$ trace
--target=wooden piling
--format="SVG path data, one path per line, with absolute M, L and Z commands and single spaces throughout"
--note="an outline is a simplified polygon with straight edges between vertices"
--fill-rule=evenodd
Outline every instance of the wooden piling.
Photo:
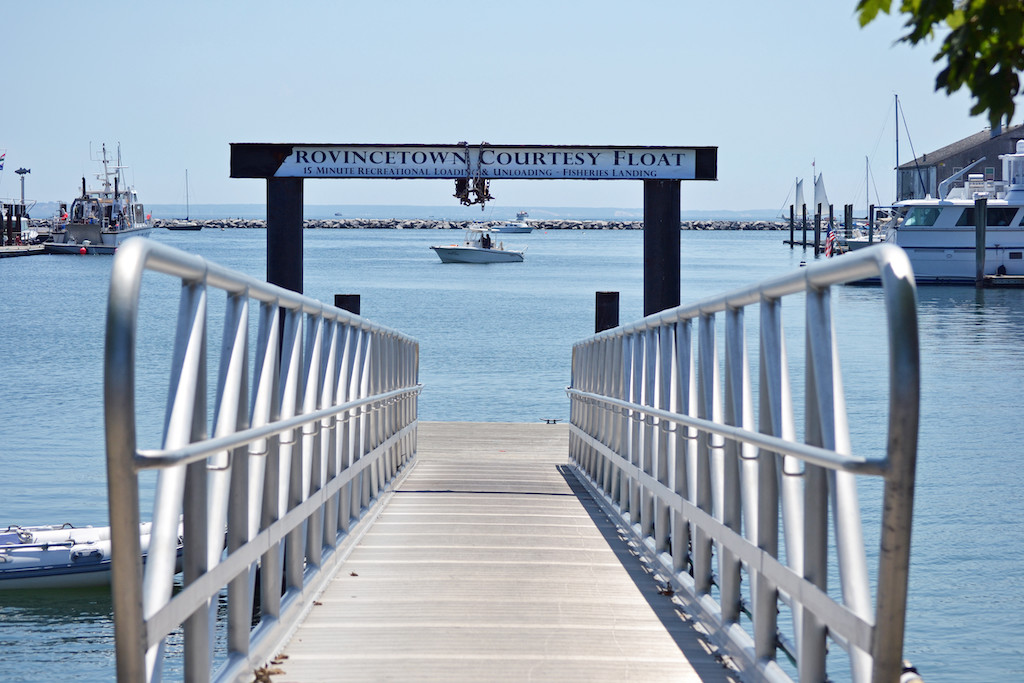
M 789 237 L 790 235 L 789 243 L 792 249 L 795 245 L 795 237 L 794 233 L 795 229 L 795 206 L 791 204 L 790 208 L 789 221 Z
M 975 206 L 974 213 L 976 233 L 976 242 L 975 246 L 976 256 L 976 287 L 980 288 L 984 287 L 984 271 L 986 252 L 987 198 L 982 197 L 975 200 Z
M 805 249 L 807 245 L 807 230 L 808 226 L 807 219 L 807 209 L 806 204 L 802 204 L 802 245 Z
M 335 294 L 334 299 L 334 303 L 335 307 L 345 310 L 356 315 L 360 315 L 361 305 L 360 294 Z
M 615 291 L 608 291 L 604 292 L 596 292 L 595 315 L 595 333 L 614 328 L 619 326 L 619 303 L 620 299 L 619 292 Z

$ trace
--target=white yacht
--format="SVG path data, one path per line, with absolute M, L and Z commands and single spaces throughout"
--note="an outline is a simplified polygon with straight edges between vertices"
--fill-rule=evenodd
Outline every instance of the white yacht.
M 492 225 L 490 229 L 496 232 L 503 233 L 516 233 L 523 234 L 532 232 L 533 227 L 526 220 L 528 213 L 524 211 L 519 211 L 514 221 L 504 221 Z
M 917 282 L 974 282 L 976 278 L 976 248 L 975 203 L 978 198 L 986 198 L 985 252 L 983 274 L 987 276 L 998 275 L 1024 276 L 1024 139 L 1016 143 L 1015 153 L 1002 155 L 1003 180 L 986 180 L 982 174 L 969 174 L 961 187 L 950 186 L 974 165 L 940 183 L 939 198 L 905 200 L 896 204 L 896 220 L 892 221 L 885 237 L 887 243 L 896 244 L 906 250 Z

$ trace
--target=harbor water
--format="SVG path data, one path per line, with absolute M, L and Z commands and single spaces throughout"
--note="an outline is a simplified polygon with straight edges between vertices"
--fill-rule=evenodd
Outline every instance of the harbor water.
M 922 368 L 922 405 L 905 654 L 928 681 L 1024 680 L 1024 593 L 1019 576 L 1024 565 L 1024 468 L 1017 467 L 1024 442 L 1024 421 L 1014 388 L 1024 386 L 1024 291 L 922 286 L 918 291 Z M 481 265 L 442 264 L 428 246 L 459 241 L 459 230 L 307 230 L 304 234 L 304 293 L 331 303 L 335 294 L 360 294 L 363 316 L 415 337 L 420 343 L 420 420 L 533 422 L 568 418 L 570 344 L 593 333 L 595 291 L 620 291 L 622 322 L 638 319 L 642 314 L 643 234 L 639 231 L 554 231 L 500 236 L 507 247 L 528 249 L 524 263 Z M 102 397 L 102 363 L 106 302 L 112 258 L 101 256 L 36 256 L 1 260 L 0 460 L 4 473 L 0 503 L 0 526 L 60 523 L 107 525 Z M 96 590 L 55 594 L 0 593 L 0 657 L 4 681 L 46 681 L 65 677 L 84 682 L 113 680 L 114 668 L 112 618 L 108 592 Z M 872 457 L 884 450 L 888 376 L 881 291 L 875 287 L 836 287 L 833 298 L 854 452 Z M 684 231 L 682 235 L 682 301 L 691 302 L 797 269 L 813 252 L 783 246 L 783 232 Z M 156 231 L 152 238 L 262 279 L 266 272 L 266 236 L 263 230 Z M 166 396 L 163 389 L 146 391 L 146 378 L 167 375 L 169 334 L 161 329 L 140 339 L 139 424 L 150 441 L 158 439 Z M 144 289 L 146 316 L 167 320 L 176 315 L 177 299 L 172 287 Z M 801 355 L 800 307 L 786 309 L 794 359 Z M 865 509 L 878 500 L 869 493 L 861 498 Z M 878 510 L 866 514 L 867 525 L 877 524 Z M 793 375 L 794 394 L 801 393 L 802 378 Z M 208 350 L 213 365 L 218 349 Z

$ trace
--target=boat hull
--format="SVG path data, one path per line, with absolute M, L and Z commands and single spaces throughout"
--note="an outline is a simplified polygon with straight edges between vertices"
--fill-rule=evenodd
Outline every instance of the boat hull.
M 116 247 L 126 240 L 131 237 L 146 237 L 152 232 L 153 226 L 148 223 L 132 228 L 121 230 L 103 229 L 99 224 L 79 223 L 68 223 L 67 228 L 67 241 L 82 244 L 87 241 L 94 245 L 100 245 L 112 247 Z
M 524 234 L 531 233 L 533 229 L 531 226 L 527 225 L 522 226 L 516 225 L 499 225 L 491 227 L 491 231 L 501 233 Z
M 43 245 L 46 254 L 88 254 L 93 255 L 97 254 L 106 255 L 113 255 L 118 247 L 115 246 L 97 245 L 89 243 L 85 244 L 67 243 L 58 243 L 48 242 Z
M 0 533 L 0 590 L 42 590 L 109 586 L 111 579 L 111 540 L 109 527 L 69 527 L 63 526 L 50 526 L 11 527 Z M 149 548 L 151 524 L 147 523 L 140 526 L 140 544 L 144 561 Z
M 430 248 L 435 251 L 443 263 L 465 263 L 474 264 L 520 262 L 524 261 L 523 252 L 493 248 L 488 249 L 454 245 L 448 246 L 431 246 Z
M 975 248 L 927 247 L 904 247 L 914 273 L 915 280 L 919 283 L 974 283 L 977 276 L 977 264 Z M 1010 248 L 998 247 L 988 247 L 986 251 L 982 275 L 987 276 L 1003 275 L 1016 276 L 1024 276 L 1024 247 Z

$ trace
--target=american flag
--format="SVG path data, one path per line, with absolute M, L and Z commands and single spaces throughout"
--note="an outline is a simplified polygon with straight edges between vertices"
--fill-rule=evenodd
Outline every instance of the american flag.
M 0 171 L 4 170 L 3 169 L 6 152 L 2 153 L 0 153 Z
M 834 256 L 837 239 L 833 224 L 829 223 L 824 253 L 826 258 Z

